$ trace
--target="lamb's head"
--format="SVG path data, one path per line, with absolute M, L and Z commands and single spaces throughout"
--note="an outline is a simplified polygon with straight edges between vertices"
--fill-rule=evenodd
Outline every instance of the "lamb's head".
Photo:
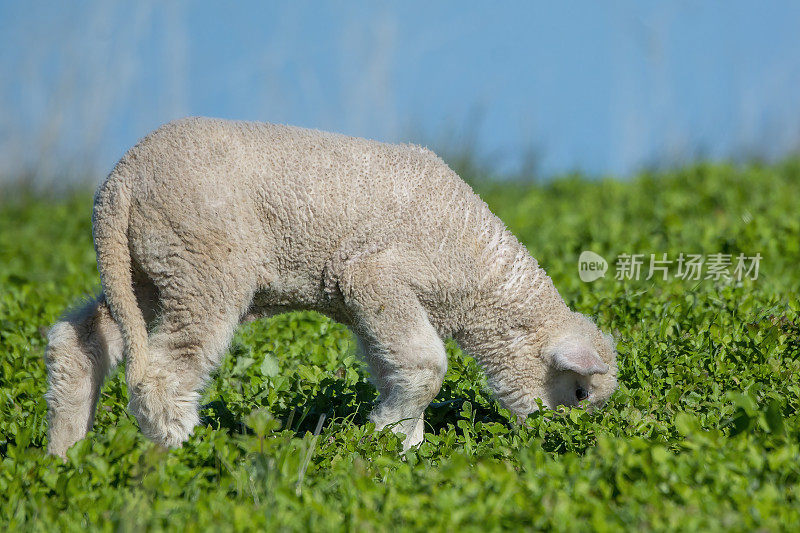
M 541 360 L 548 367 L 543 382 L 544 390 L 542 396 L 543 403 L 551 408 L 559 405 L 570 406 L 581 404 L 591 409 L 605 405 L 617 387 L 617 370 L 615 344 L 613 337 L 600 331 L 594 323 L 579 313 L 572 313 L 570 320 L 550 333 L 541 350 Z
M 548 408 L 555 408 L 562 405 L 567 407 L 581 405 L 590 410 L 605 405 L 617 387 L 617 375 L 616 352 L 613 338 L 603 332 L 590 320 L 579 313 L 569 312 L 562 319 L 533 335 L 536 341 L 516 346 L 513 362 L 489 377 L 489 381 L 502 404 L 519 416 L 523 417 L 538 409 L 537 398 Z

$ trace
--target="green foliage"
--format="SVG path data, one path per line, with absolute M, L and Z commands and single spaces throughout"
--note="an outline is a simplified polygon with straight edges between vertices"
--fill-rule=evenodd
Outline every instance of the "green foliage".
M 46 456 L 44 333 L 68 304 L 98 289 L 89 219 L 91 196 L 85 193 L 53 200 L 25 196 L 0 200 L 0 495 L 0 522 L 4 530 L 99 529 L 268 530 L 501 529 L 612 530 L 624 528 L 768 530 L 790 528 L 800 520 L 800 319 L 799 312 L 800 218 L 797 214 L 800 162 L 792 160 L 779 165 L 739 167 L 703 164 L 658 176 L 643 175 L 629 182 L 569 178 L 538 185 L 482 184 L 482 196 L 543 264 L 571 306 L 592 316 L 619 339 L 620 389 L 602 412 L 542 410 L 520 426 L 493 402 L 477 364 L 449 343 L 450 366 L 442 392 L 428 411 L 425 443 L 399 459 L 400 440 L 387 431 L 376 433 L 365 418 L 375 397 L 347 329 L 314 313 L 291 314 L 241 326 L 223 364 L 204 392 L 203 424 L 180 450 L 165 451 L 146 441 L 125 409 L 127 394 L 120 370 L 103 387 L 94 431 L 69 451 L 66 464 Z M 740 282 L 663 280 L 616 281 L 611 273 L 591 284 L 579 281 L 576 260 L 582 250 L 592 250 L 612 261 L 620 253 L 762 254 L 760 278 Z

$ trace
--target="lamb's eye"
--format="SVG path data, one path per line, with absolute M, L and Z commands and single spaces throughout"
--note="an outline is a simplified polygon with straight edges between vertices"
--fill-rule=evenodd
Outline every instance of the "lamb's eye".
M 588 393 L 585 389 L 581 387 L 577 387 L 576 392 L 576 397 L 579 402 L 588 398 Z

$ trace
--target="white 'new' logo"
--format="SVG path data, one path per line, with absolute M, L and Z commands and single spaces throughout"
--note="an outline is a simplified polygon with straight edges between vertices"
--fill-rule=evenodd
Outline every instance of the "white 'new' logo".
M 583 251 L 579 257 L 578 267 L 580 279 L 585 282 L 592 282 L 604 276 L 608 268 L 608 264 L 603 257 L 591 251 Z

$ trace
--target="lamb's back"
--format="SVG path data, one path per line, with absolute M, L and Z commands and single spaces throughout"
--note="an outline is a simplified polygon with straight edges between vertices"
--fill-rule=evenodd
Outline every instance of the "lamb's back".
M 209 238 L 264 244 L 286 269 L 304 268 L 318 271 L 334 253 L 356 254 L 366 247 L 398 245 L 414 249 L 432 261 L 432 254 L 440 254 L 439 267 L 444 268 L 464 254 L 477 253 L 482 235 L 498 232 L 502 225 L 472 191 L 433 151 L 414 145 L 386 143 L 284 125 L 202 118 L 189 118 L 166 124 L 145 138 L 122 159 L 140 169 L 134 175 L 135 218 L 146 225 L 157 216 L 170 218 L 170 226 L 195 232 L 208 230 Z

